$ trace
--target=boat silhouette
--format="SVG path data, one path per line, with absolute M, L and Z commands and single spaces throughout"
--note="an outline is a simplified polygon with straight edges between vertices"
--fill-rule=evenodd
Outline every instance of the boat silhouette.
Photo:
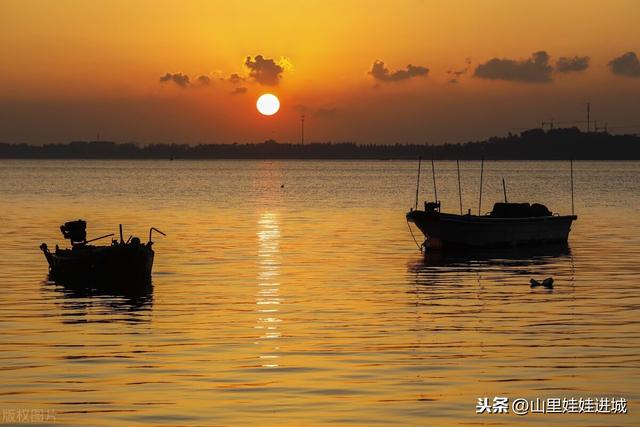
M 539 204 L 519 203 L 496 203 L 492 211 L 486 215 L 474 215 L 470 214 L 462 215 L 440 212 L 440 203 L 429 203 L 425 202 L 425 210 L 411 210 L 405 215 L 408 221 L 414 223 L 426 238 L 426 246 L 435 249 L 447 247 L 502 247 L 562 243 L 567 242 L 572 222 L 578 218 L 574 215 L 554 215 L 544 206 Z
M 538 203 L 508 203 L 505 179 L 502 180 L 504 196 L 504 202 L 495 203 L 491 212 L 481 215 L 482 199 L 482 182 L 484 159 L 481 164 L 478 215 L 472 215 L 470 208 L 465 215 L 462 211 L 462 194 L 460 182 L 459 162 L 457 162 L 458 170 L 458 183 L 460 202 L 460 214 L 446 213 L 441 212 L 441 205 L 437 198 L 437 193 L 434 162 L 430 161 L 432 165 L 435 202 L 424 202 L 424 210 L 417 210 L 420 178 L 420 160 L 419 158 L 415 208 L 411 208 L 406 214 L 407 223 L 414 223 L 425 236 L 425 241 L 419 248 L 438 250 L 456 248 L 496 248 L 567 243 L 572 222 L 578 218 L 574 215 L 573 182 L 573 162 L 571 162 L 571 197 L 572 211 L 571 215 L 560 215 L 552 213 L 546 206 Z
M 56 245 L 55 251 L 51 253 L 46 243 L 42 243 L 40 248 L 44 254 L 49 266 L 50 278 L 57 282 L 76 282 L 83 281 L 93 283 L 118 284 L 149 283 L 151 276 L 154 258 L 152 235 L 153 231 L 166 235 L 152 226 L 149 231 L 149 239 L 147 243 L 142 243 L 138 237 L 131 236 L 125 242 L 122 231 L 122 225 L 120 225 L 120 240 L 113 239 L 111 245 L 97 246 L 88 244 L 94 241 L 113 236 L 113 233 L 89 240 L 86 239 L 86 221 L 80 220 L 67 222 L 60 227 L 63 236 L 71 242 L 71 248 L 67 249 L 60 248 Z

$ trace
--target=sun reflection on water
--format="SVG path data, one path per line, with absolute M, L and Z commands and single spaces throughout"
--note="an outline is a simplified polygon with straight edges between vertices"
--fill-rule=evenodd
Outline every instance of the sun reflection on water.
M 256 303 L 257 320 L 255 329 L 261 331 L 256 344 L 261 346 L 260 357 L 263 367 L 274 368 L 280 366 L 277 362 L 280 356 L 276 354 L 279 350 L 276 339 L 280 338 L 281 334 L 279 327 L 281 320 L 278 316 L 279 307 L 282 302 L 280 295 L 280 266 L 281 262 L 280 253 L 280 229 L 277 214 L 266 212 L 259 217 L 257 234 L 258 242 L 258 265 Z

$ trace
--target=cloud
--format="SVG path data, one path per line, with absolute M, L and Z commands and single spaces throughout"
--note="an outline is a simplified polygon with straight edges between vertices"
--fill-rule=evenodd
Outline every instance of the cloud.
M 221 72 L 215 72 L 208 75 L 204 74 L 198 76 L 192 81 L 188 75 L 181 72 L 177 73 L 168 72 L 159 79 L 161 83 L 173 83 L 182 88 L 209 86 L 217 80 L 237 86 L 242 85 L 250 79 L 260 84 L 273 86 L 278 85 L 284 72 L 291 69 L 291 63 L 287 58 L 281 57 L 277 62 L 272 59 L 265 58 L 261 55 L 258 55 L 253 58 L 250 56 L 246 56 L 244 64 L 249 71 L 249 75 L 245 76 L 237 72 L 232 73 L 227 77 L 221 76 Z M 246 88 L 235 91 L 233 93 L 244 93 Z
M 250 55 L 246 57 L 244 64 L 249 70 L 249 76 L 254 79 L 257 83 L 265 85 L 274 86 L 279 84 L 282 74 L 285 70 L 284 66 L 276 62 L 272 59 L 266 59 L 261 54 L 252 59 Z
M 183 89 L 207 86 L 211 85 L 213 82 L 212 78 L 207 75 L 200 75 L 192 82 L 190 78 L 187 74 L 181 73 L 167 73 L 159 79 L 161 83 L 173 83 Z
M 165 75 L 160 77 L 160 82 L 162 83 L 169 82 L 173 82 L 177 85 L 182 88 L 187 88 L 190 84 L 190 79 L 188 75 L 181 73 L 171 73 L 167 72 Z
M 609 67 L 612 73 L 619 75 L 631 77 L 640 77 L 640 62 L 635 52 L 630 51 L 618 57 L 612 59 L 608 64 Z
M 211 78 L 205 75 L 201 75 L 196 78 L 199 85 L 206 86 L 211 84 Z
M 390 71 L 385 65 L 384 61 L 379 60 L 375 60 L 369 72 L 368 73 L 375 79 L 384 82 L 395 82 L 409 79 L 420 76 L 426 76 L 429 72 L 428 68 L 421 66 L 416 66 L 409 64 L 406 68 L 393 71 Z
M 503 58 L 494 58 L 483 64 L 478 65 L 474 72 L 474 76 L 485 79 L 525 82 L 550 82 L 553 68 L 549 64 L 549 55 L 544 51 L 540 51 L 532 54 L 531 58 L 523 60 L 515 60 Z
M 455 84 L 459 82 L 460 77 L 467 73 L 468 69 L 466 67 L 465 69 L 455 70 L 449 70 L 447 71 L 448 79 L 448 83 Z
M 237 73 L 231 73 L 227 79 L 223 79 L 232 84 L 239 84 L 245 81 L 247 79 L 246 78 L 241 76 Z
M 560 57 L 556 62 L 556 71 L 562 73 L 574 72 L 586 70 L 589 66 L 590 57 L 586 56 L 579 57 L 578 55 L 573 57 Z
M 244 94 L 246 93 L 248 89 L 245 87 L 237 87 L 230 93 L 233 95 L 239 95 Z
M 448 79 L 448 83 L 454 84 L 458 83 L 460 78 L 468 72 L 469 67 L 471 63 L 471 58 L 467 57 L 465 60 L 466 67 L 462 69 L 454 70 L 452 69 L 447 71 Z

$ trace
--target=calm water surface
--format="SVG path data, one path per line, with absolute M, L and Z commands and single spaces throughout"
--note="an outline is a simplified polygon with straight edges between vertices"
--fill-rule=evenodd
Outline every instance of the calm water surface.
M 516 420 L 538 425 L 640 425 L 640 291 L 640 218 L 640 162 L 575 162 L 576 211 L 579 217 L 572 230 L 569 250 L 546 253 L 484 254 L 473 259 L 424 259 L 415 247 L 403 216 L 415 197 L 415 162 L 229 161 L 0 161 L 0 282 L 4 288 L 0 302 L 0 408 L 55 411 L 56 425 L 324 425 L 513 425 L 515 415 L 475 415 L 477 397 L 624 397 L 630 402 L 628 415 L 530 415 Z M 43 242 L 63 245 L 58 225 L 74 218 L 87 219 L 90 237 L 115 232 L 122 222 L 126 233 L 145 237 L 151 225 L 169 234 L 157 240 L 152 290 L 131 296 L 70 289 L 48 282 L 46 261 L 37 247 Z M 568 164 L 561 162 L 485 162 L 484 210 L 502 198 L 501 177 L 505 177 L 511 201 L 540 201 L 561 214 L 571 212 Z M 446 211 L 458 212 L 457 182 L 454 162 L 437 162 L 438 194 Z M 462 162 L 463 207 L 477 209 L 479 162 Z M 555 278 L 555 290 L 531 290 L 529 278 Z M 430 173 L 422 181 L 421 201 L 433 195 Z

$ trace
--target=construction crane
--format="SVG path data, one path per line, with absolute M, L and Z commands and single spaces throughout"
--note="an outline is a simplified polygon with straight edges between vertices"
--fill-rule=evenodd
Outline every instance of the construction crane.
M 549 126 L 549 130 L 553 130 L 554 126 L 554 120 L 552 117 L 549 122 L 542 121 L 541 123 L 541 127 L 544 131 L 545 126 L 547 125 Z

